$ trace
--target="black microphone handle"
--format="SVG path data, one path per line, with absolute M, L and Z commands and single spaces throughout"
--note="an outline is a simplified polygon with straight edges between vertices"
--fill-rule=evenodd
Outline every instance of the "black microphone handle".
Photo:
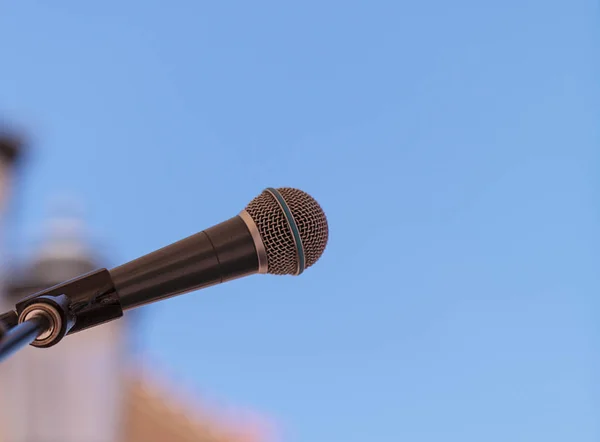
M 19 301 L 14 311 L 0 317 L 19 318 L 29 311 L 52 311 L 50 329 L 52 333 L 49 339 L 36 339 L 31 330 L 19 326 L 19 332 L 26 331 L 25 335 L 17 335 L 18 346 L 27 339 L 35 339 L 32 344 L 37 347 L 49 347 L 55 345 L 65 336 L 120 318 L 125 310 L 141 306 L 181 294 L 253 274 L 265 271 L 266 256 L 260 238 L 252 234 L 241 214 L 230 219 L 170 245 L 110 270 L 99 269 L 31 295 Z M 14 337 L 9 342 L 2 340 L 0 347 L 15 348 Z
M 254 240 L 246 224 L 239 215 L 170 245 L 115 268 L 109 271 L 122 306 L 123 310 L 130 309 L 195 290 L 257 273 L 259 267 L 258 254 Z

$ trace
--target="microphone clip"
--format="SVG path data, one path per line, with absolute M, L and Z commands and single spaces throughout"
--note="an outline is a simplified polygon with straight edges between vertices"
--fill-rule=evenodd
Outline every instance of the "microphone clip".
M 99 269 L 42 291 L 25 298 L 17 303 L 14 311 L 0 315 L 0 360 L 8 354 L 28 344 L 41 348 L 47 348 L 55 345 L 67 335 L 105 323 L 123 316 L 122 306 L 111 276 L 107 269 Z

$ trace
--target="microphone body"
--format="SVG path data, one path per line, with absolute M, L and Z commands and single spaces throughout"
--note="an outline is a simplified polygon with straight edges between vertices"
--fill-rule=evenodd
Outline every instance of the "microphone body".
M 124 310 L 133 308 L 188 292 L 257 273 L 259 269 L 257 246 L 248 226 L 241 216 L 236 216 L 228 220 L 146 255 L 115 268 L 109 271 Z
M 240 214 L 205 230 L 110 270 L 99 269 L 32 295 L 18 302 L 11 319 L 17 318 L 22 331 L 30 325 L 33 317 L 41 316 L 50 324 L 45 332 L 30 344 L 37 347 L 50 347 L 59 342 L 64 336 L 84 330 L 121 317 L 124 311 L 178 295 L 257 273 L 280 275 L 299 275 L 321 257 L 328 240 L 328 225 L 324 212 L 314 199 L 300 190 L 291 188 L 268 188 L 250 202 Z

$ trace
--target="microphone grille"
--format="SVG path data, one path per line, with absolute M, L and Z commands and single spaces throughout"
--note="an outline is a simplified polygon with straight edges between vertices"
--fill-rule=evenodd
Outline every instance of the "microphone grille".
M 264 245 L 267 257 L 268 273 L 279 275 L 296 275 L 314 264 L 322 256 L 328 241 L 328 225 L 326 217 L 320 205 L 310 195 L 300 190 L 286 187 L 275 189 L 267 189 L 249 203 L 245 210 L 253 220 L 257 227 Z

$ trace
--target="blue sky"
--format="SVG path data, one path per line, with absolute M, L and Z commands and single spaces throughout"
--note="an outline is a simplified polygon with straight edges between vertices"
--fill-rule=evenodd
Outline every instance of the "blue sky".
M 595 1 L 342 1 L 287 3 L 271 1 L 180 2 L 93 2 L 24 0 L 1 5 L 0 42 L 3 65 L 0 87 L 0 113 L 33 133 L 33 147 L 19 192 L 18 219 L 10 242 L 25 244 L 35 238 L 48 214 L 48 200 L 67 192 L 83 202 L 89 229 L 112 267 L 231 217 L 266 186 L 294 186 L 310 192 L 323 206 L 330 222 L 330 244 L 321 261 L 299 278 L 251 277 L 146 307 L 140 323 L 140 344 L 149 357 L 173 376 L 180 376 L 195 393 L 220 402 L 251 408 L 274 419 L 285 441 L 296 442 L 366 441 L 598 441 L 598 276 L 598 63 L 599 11 Z

